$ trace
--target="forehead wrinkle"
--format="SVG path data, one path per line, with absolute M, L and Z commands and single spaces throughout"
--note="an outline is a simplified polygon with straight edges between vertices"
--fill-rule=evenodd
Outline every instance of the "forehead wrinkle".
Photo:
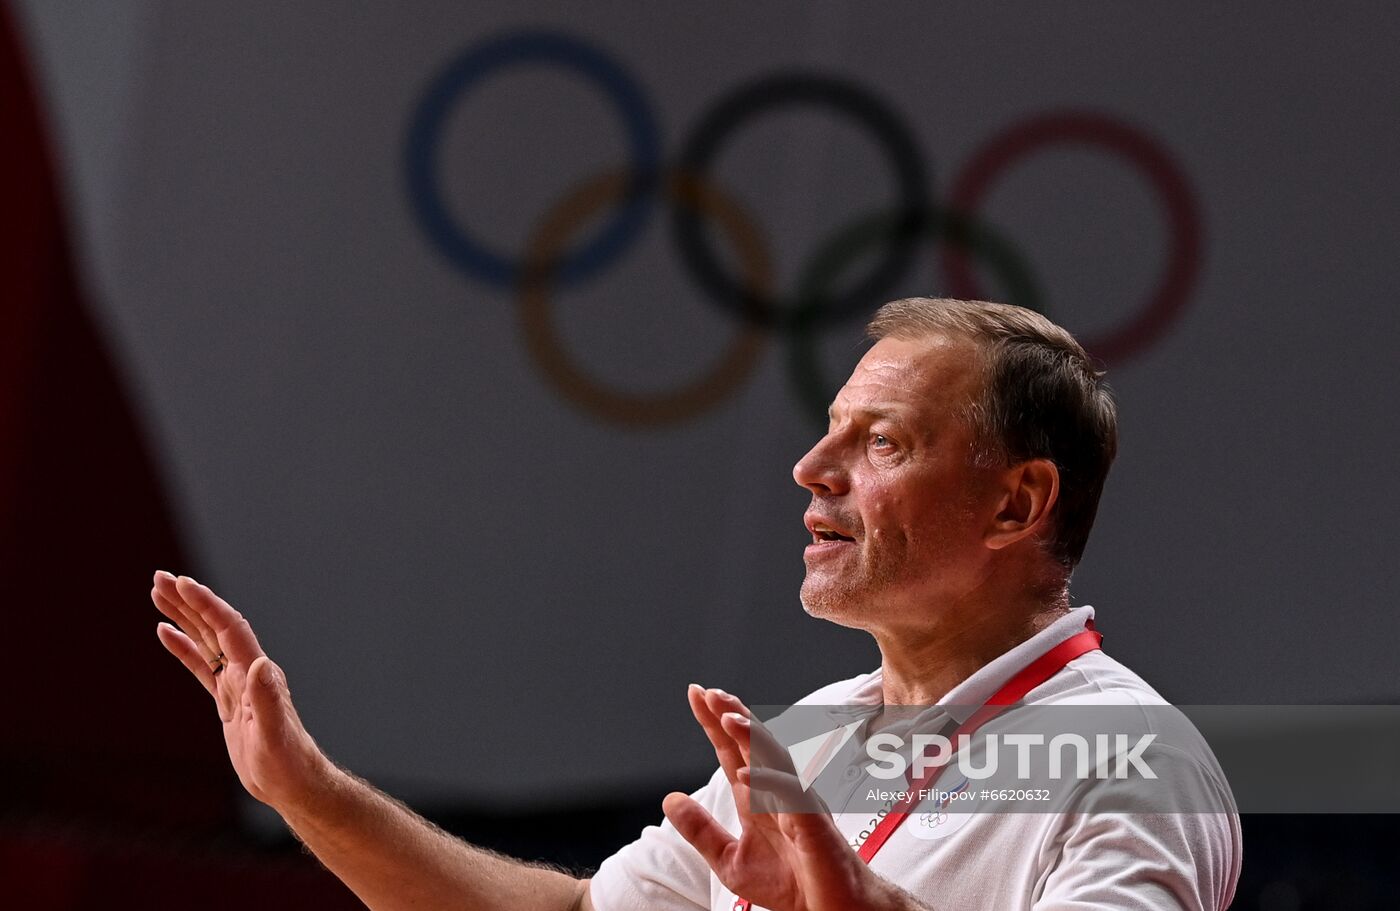
M 884 418 L 897 422 L 904 429 L 918 429 L 923 437 L 933 437 L 936 429 L 951 421 L 965 424 L 964 412 L 967 405 L 978 398 L 982 374 L 982 353 L 973 341 L 957 337 L 932 337 L 928 338 L 883 340 L 871 349 L 839 392 L 828 410 L 828 421 L 837 421 L 848 413 L 873 419 Z
M 936 381 L 943 378 L 920 363 L 878 362 L 872 365 L 863 365 L 838 393 L 828 413 L 842 409 L 867 415 L 909 421 L 930 410 L 941 410 L 947 389 L 954 384 Z

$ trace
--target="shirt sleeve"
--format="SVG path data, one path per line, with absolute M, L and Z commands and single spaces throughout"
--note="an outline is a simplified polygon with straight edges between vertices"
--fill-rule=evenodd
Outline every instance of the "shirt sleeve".
M 1160 911 L 1167 908 L 1188 911 L 1222 911 L 1229 906 L 1238 874 L 1238 819 L 1224 814 L 1101 814 L 1077 817 L 1072 827 L 1059 864 L 1049 875 L 1041 898 L 1033 906 L 1036 911 Z
M 660 825 L 647 826 L 638 838 L 604 861 L 590 883 L 590 897 L 596 911 L 703 911 L 711 906 L 711 872 L 705 861 L 668 821 L 663 819 Z M 716 771 L 708 783 L 690 795 L 727 829 L 737 835 L 738 822 L 730 786 L 721 769 Z
M 1081 812 L 1067 816 L 1053 844 L 1045 846 L 1048 873 L 1034 911 L 1147 911 L 1224 911 L 1231 903 L 1240 872 L 1242 845 L 1240 825 L 1228 787 L 1216 774 L 1180 753 L 1170 765 L 1172 787 L 1196 791 L 1189 805 L 1198 808 L 1218 808 L 1221 812 L 1131 812 L 1132 798 L 1115 802 L 1128 812 Z

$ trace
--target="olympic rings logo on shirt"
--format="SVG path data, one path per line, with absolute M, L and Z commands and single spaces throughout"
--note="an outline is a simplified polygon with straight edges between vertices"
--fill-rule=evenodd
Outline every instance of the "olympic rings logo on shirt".
M 1155 342 L 1183 309 L 1195 285 L 1202 251 L 1201 213 L 1188 181 L 1169 153 L 1152 136 L 1109 115 L 1065 110 L 1032 117 L 990 138 L 955 174 L 946 206 L 933 202 L 927 159 L 904 121 L 878 93 L 843 77 L 819 72 L 777 72 L 748 81 L 714 101 L 668 163 L 655 113 L 641 88 L 623 66 L 602 49 L 566 33 L 530 29 L 497 36 L 462 52 L 430 83 L 409 124 L 405 162 L 411 208 L 433 246 L 469 278 L 518 294 L 528 350 L 548 380 L 573 404 L 611 423 L 652 426 L 691 417 L 715 406 L 740 385 L 758 361 L 766 335 L 780 332 L 791 339 L 789 366 L 800 399 L 822 423 L 834 388 L 819 372 L 814 335 L 822 326 L 866 314 L 903 280 L 922 245 L 937 241 L 950 296 L 982 298 L 971 260 L 997 273 L 1011 302 L 1044 311 L 1043 296 L 1027 264 L 1013 245 L 978 217 L 980 208 L 995 182 L 1014 166 L 1054 145 L 1089 146 L 1119 156 L 1147 180 L 1165 213 L 1168 229 L 1166 265 L 1154 289 L 1131 316 L 1085 343 L 1106 364 L 1122 363 Z M 522 254 L 515 256 L 490 248 L 450 214 L 437 173 L 447 117 L 466 94 L 490 76 L 525 64 L 563 69 L 594 85 L 612 103 L 625 131 L 631 160 L 627 167 L 583 181 L 542 217 Z M 658 394 L 638 394 L 606 387 L 578 367 L 552 329 L 548 301 L 551 290 L 579 285 L 614 263 L 646 227 L 651 206 L 660 199 L 671 204 L 670 230 L 683 262 L 706 297 L 731 314 L 738 323 L 733 345 L 700 379 Z M 710 179 L 711 168 L 726 139 L 763 114 L 788 107 L 816 107 L 852 121 L 875 137 L 893 170 L 900 195 L 894 204 L 864 214 L 819 245 L 801 271 L 793 291 L 785 295 L 773 285 L 771 255 L 754 217 Z M 718 225 L 737 251 L 741 275 L 729 273 L 705 231 L 706 220 Z M 869 250 L 879 261 L 860 280 L 838 290 L 835 283 Z M 590 238 L 571 239 L 574 228 L 608 206 L 612 212 Z

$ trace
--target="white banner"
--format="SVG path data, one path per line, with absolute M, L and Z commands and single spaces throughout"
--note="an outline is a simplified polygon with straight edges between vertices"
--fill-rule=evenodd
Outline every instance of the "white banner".
M 805 617 L 798 602 L 805 496 L 789 468 L 819 434 L 816 410 L 856 361 L 861 319 L 880 298 L 967 290 L 1037 303 L 1110 360 L 1124 437 L 1074 595 L 1097 606 L 1108 648 L 1174 700 L 1230 703 L 1394 700 L 1395 427 L 1398 152 L 1393 8 L 1110 4 L 661 6 L 365 3 L 347 5 L 28 2 L 20 5 L 51 109 L 92 298 L 137 397 L 208 582 L 245 613 L 288 674 L 309 728 L 336 759 L 411 796 L 510 802 L 595 797 L 647 782 L 681 783 L 711 764 L 683 697 L 690 680 L 776 704 L 878 663 L 864 638 Z M 802 336 L 782 316 L 747 324 L 743 288 L 764 287 L 770 306 L 793 306 L 803 285 L 825 281 L 835 309 Z M 565 251 L 551 290 L 528 300 L 517 285 L 522 261 L 552 242 Z M 703 177 L 701 199 L 629 182 L 683 166 Z M 880 231 L 914 207 L 927 236 L 901 247 Z

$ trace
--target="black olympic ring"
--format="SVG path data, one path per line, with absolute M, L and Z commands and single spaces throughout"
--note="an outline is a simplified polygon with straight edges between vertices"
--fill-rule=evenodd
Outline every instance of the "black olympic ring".
M 813 330 L 818 326 L 827 298 L 825 290 L 868 245 L 880 243 L 890 236 L 907 231 L 902 213 L 885 212 L 859 219 L 821 243 L 797 279 L 800 305 L 789 326 L 792 341 L 789 364 L 799 399 L 819 423 L 826 425 L 828 407 L 837 390 L 828 387 L 821 375 L 813 345 Z M 926 209 L 916 213 L 915 236 L 927 236 L 945 242 L 952 248 L 973 252 L 1000 273 L 1007 302 L 1044 313 L 1042 297 L 1028 263 L 1022 259 L 1011 244 L 986 225 L 978 224 L 961 212 Z
M 706 112 L 678 155 L 678 169 L 706 182 L 724 138 L 752 118 L 771 109 L 792 105 L 813 105 L 830 108 L 867 127 L 886 148 L 900 190 L 896 221 L 884 259 L 858 284 L 820 309 L 822 319 L 849 317 L 869 307 L 902 279 L 916 254 L 920 213 L 928 196 L 928 176 L 919 150 L 911 133 L 884 100 L 854 83 L 837 77 L 810 73 L 779 73 L 764 77 L 724 96 Z M 672 214 L 673 232 L 681 253 L 699 283 L 718 303 L 751 323 L 770 329 L 780 328 L 788 319 L 773 298 L 767 298 L 729 276 L 711 247 L 697 212 L 678 207 Z
M 663 163 L 651 105 L 625 68 L 600 48 L 567 34 L 527 31 L 504 34 L 472 48 L 430 86 L 410 127 L 406 158 L 412 207 L 430 241 L 476 280 L 519 288 L 528 346 L 547 376 L 571 402 L 611 422 L 650 425 L 692 416 L 714 405 L 749 373 L 759 349 L 754 331 L 781 331 L 794 336 L 790 365 L 799 397 L 825 423 L 826 391 L 811 344 L 815 328 L 869 311 L 902 279 L 925 237 L 942 240 L 944 273 L 953 297 L 979 297 L 968 253 L 999 272 L 1010 301 L 1044 311 L 1044 301 L 1022 257 L 975 215 L 992 181 L 1001 171 L 1048 144 L 1073 143 L 1098 146 L 1125 158 L 1148 178 L 1166 208 L 1171 234 L 1166 269 L 1145 307 L 1105 335 L 1085 343 L 1091 353 L 1111 364 L 1128 358 L 1158 339 L 1187 303 L 1198 271 L 1202 245 L 1200 211 L 1188 181 L 1169 153 L 1151 135 L 1102 113 L 1060 112 L 1033 118 L 1001 132 L 976 152 L 955 178 L 948 206 L 932 201 L 927 170 L 910 130 L 886 102 L 866 88 L 834 75 L 782 72 L 745 83 L 708 108 L 671 167 Z M 622 176 L 601 177 L 552 208 L 549 224 L 538 229 L 526 254 L 514 261 L 476 246 L 448 218 L 433 169 L 443 119 L 474 79 L 516 62 L 569 67 L 612 97 L 630 130 L 633 159 Z M 695 383 L 657 395 L 623 393 L 597 385 L 572 363 L 550 329 L 545 301 L 552 284 L 569 285 L 592 277 L 637 237 L 646 204 L 661 194 L 676 204 L 670 226 L 681 255 L 702 291 L 745 326 L 732 349 Z M 821 106 L 856 121 L 876 137 L 892 165 L 900 196 L 881 216 L 867 216 L 835 233 L 803 269 L 794 295 L 782 295 L 768 284 L 763 240 L 739 205 L 706 180 L 725 138 L 758 114 L 789 105 Z M 570 211 L 603 205 L 621 207 L 607 229 L 584 246 L 568 249 L 557 242 L 578 220 Z M 739 246 L 747 282 L 725 272 L 700 216 L 716 216 Z M 839 292 L 830 286 L 850 264 L 855 252 L 874 243 L 885 248 L 877 266 Z

